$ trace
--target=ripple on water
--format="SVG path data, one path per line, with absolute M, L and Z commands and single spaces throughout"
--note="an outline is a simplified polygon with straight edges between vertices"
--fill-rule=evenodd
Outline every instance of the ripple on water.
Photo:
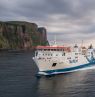
M 37 68 L 33 60 L 32 59 L 33 53 L 31 52 L 10 52 L 12 53 L 2 52 L 4 53 L 0 53 L 0 97 L 95 97 L 95 71 L 94 67 L 93 69 L 79 71 L 72 73 L 65 74 L 49 77 L 42 77 L 39 79 L 36 78 L 35 75 L 37 72 Z

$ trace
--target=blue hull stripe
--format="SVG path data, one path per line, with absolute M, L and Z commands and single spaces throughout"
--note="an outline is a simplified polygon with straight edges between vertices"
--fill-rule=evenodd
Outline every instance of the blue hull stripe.
M 55 73 L 53 72 L 58 72 L 58 74 L 61 73 L 69 72 L 75 70 L 80 69 L 94 65 L 95 65 L 95 62 L 93 62 L 91 63 L 85 64 L 74 67 L 61 69 L 51 70 L 45 71 L 41 71 L 44 72 L 50 74 L 48 75 Z

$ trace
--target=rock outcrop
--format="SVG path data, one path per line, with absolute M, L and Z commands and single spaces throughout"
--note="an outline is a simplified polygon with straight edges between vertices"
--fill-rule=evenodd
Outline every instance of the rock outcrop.
M 47 37 L 47 33 L 45 28 L 44 27 L 38 28 L 37 24 L 33 23 L 25 22 L 15 21 L 11 21 L 9 22 L 0 22 L 0 48 L 5 49 L 29 49 L 35 46 L 40 45 L 48 45 Z

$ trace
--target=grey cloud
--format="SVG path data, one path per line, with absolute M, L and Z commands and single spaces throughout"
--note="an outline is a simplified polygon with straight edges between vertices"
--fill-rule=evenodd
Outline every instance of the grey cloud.
M 52 15 L 53 14 L 65 14 L 69 17 L 72 17 L 72 19 L 76 17 L 78 18 L 86 14 L 87 13 L 89 13 L 90 9 L 93 9 L 91 8 L 95 9 L 94 4 L 95 4 L 94 0 L 90 0 L 90 3 L 89 0 L 38 0 L 40 1 L 36 0 L 13 0 L 16 2 L 12 4 L 14 5 L 10 5 L 10 4 L 9 2 L 7 6 L 5 2 L 4 4 L 4 1 L 6 2 L 6 0 L 4 0 L 3 1 L 3 5 L 1 1 L 0 1 L 2 5 L 2 6 L 6 7 L 6 6 L 8 7 L 9 6 L 12 8 L 9 8 L 12 13 L 16 13 L 19 16 L 23 16 L 21 15 L 28 17 L 35 17 L 39 18 L 40 16 L 40 19 L 45 18 L 46 18 L 48 14 Z M 79 4 L 78 6 L 74 7 L 72 7 L 76 5 L 73 3 L 78 2 Z M 90 4 L 89 6 L 87 5 Z
M 14 12 L 13 13 L 17 12 L 15 13 L 19 15 L 24 15 L 29 17 L 34 16 L 32 15 L 39 17 L 37 16 L 42 16 L 43 19 L 44 17 L 45 16 L 49 14 L 65 14 L 69 16 L 76 17 L 78 17 L 82 15 L 82 16 L 84 15 L 93 9 L 95 9 L 94 5 L 95 3 L 95 1 L 93 0 L 88 1 L 90 0 L 38 0 L 40 1 L 36 0 L 13 0 L 16 2 L 11 3 L 14 5 L 10 5 L 10 1 L 8 4 L 4 3 L 4 1 L 7 2 L 5 1 L 7 0 L 3 0 L 3 5 L 2 3 L 2 0 L 0 1 L 2 5 L 3 7 L 3 8 L 7 6 L 8 7 L 9 5 L 10 10 Z M 76 7 L 74 3 L 76 3 L 77 2 L 80 4 L 77 6 Z
M 68 39 L 76 39 L 81 40 L 82 38 L 87 39 L 91 39 L 91 37 L 94 37 L 95 29 L 95 18 L 94 20 L 95 14 L 95 0 L 10 0 L 0 0 L 0 20 L 23 20 L 37 22 L 39 25 L 44 26 L 46 27 L 49 32 L 48 33 L 48 39 L 50 39 L 50 41 L 55 33 L 56 35 L 57 33 L 59 41 L 61 39 L 68 41 L 70 40 Z M 60 28 L 56 30 L 55 28 Z M 55 29 L 54 31 L 50 29 Z

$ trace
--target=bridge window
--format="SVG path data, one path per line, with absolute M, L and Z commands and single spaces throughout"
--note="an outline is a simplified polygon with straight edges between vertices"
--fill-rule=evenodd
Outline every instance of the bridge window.
M 62 49 L 59 49 L 59 51 L 62 51 Z
M 57 51 L 60 51 L 58 48 Z
M 42 49 L 37 49 L 40 51 L 42 51 Z

